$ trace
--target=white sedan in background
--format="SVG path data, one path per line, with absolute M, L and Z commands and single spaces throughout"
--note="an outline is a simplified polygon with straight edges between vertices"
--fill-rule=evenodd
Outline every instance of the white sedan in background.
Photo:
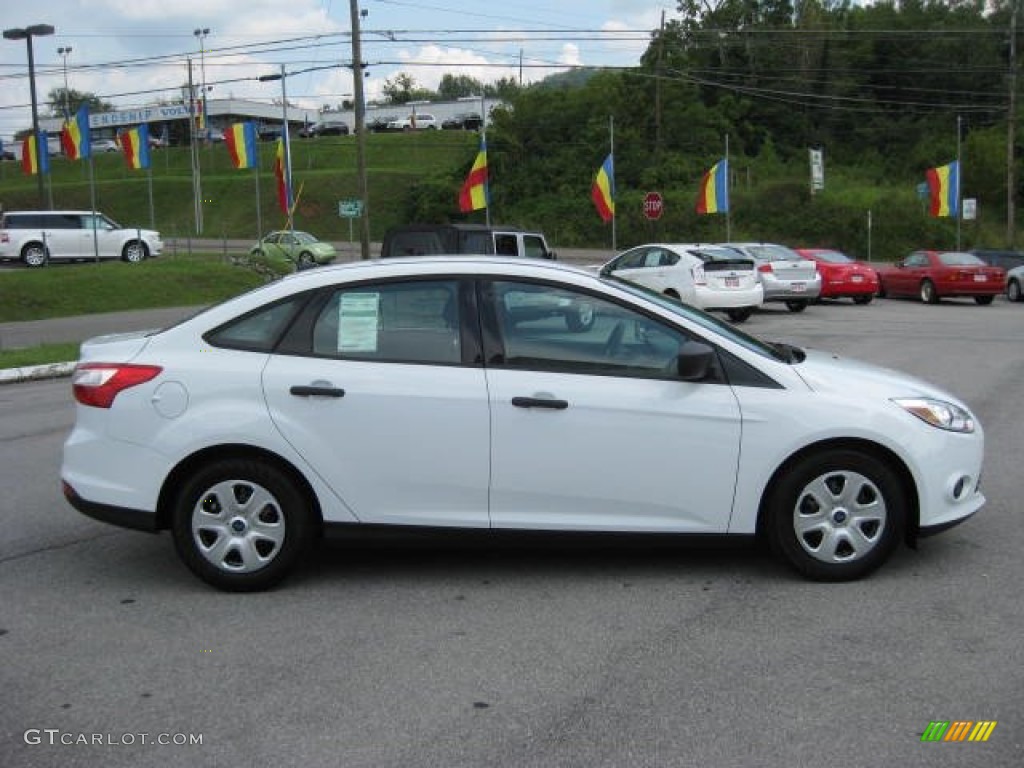
M 624 252 L 601 268 L 601 275 L 611 275 L 633 282 L 700 309 L 709 310 L 724 310 L 733 322 L 742 322 L 763 303 L 763 288 L 757 274 L 754 261 L 725 247 L 703 244 L 670 244 L 658 243 L 638 246 Z
M 1024 288 L 1024 265 L 1010 269 L 1007 273 L 1005 290 L 1007 299 L 1012 302 L 1019 302 L 1024 301 L 1024 294 L 1021 289 Z

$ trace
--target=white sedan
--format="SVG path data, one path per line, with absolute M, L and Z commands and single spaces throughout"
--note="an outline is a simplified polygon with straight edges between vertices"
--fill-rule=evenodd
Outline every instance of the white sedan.
M 1008 270 L 1006 277 L 1005 291 L 1007 299 L 1012 302 L 1019 302 L 1024 301 L 1024 292 L 1021 291 L 1024 286 L 1024 265 L 1022 265 Z
M 300 272 L 229 300 L 164 331 L 99 337 L 84 344 L 73 382 L 77 421 L 65 443 L 61 473 L 65 497 L 81 512 L 113 524 L 149 531 L 170 529 L 179 555 L 197 576 L 224 590 L 255 590 L 273 586 L 293 569 L 320 533 L 345 536 L 356 528 L 386 526 L 512 530 L 764 535 L 783 559 L 809 578 L 833 581 L 861 578 L 882 564 L 898 544 L 961 523 L 982 506 L 983 429 L 962 401 L 921 380 L 824 353 L 761 341 L 704 312 L 634 285 L 550 262 L 498 257 L 424 257 L 353 263 Z M 514 309 L 541 290 L 555 303 L 589 306 L 595 317 L 587 329 L 573 331 L 557 314 L 515 319 Z
M 601 268 L 602 275 L 612 275 L 641 285 L 704 310 L 725 310 L 731 320 L 742 323 L 763 303 L 763 288 L 757 274 L 753 260 L 739 255 L 733 250 L 714 245 L 657 243 L 638 246 L 621 253 Z

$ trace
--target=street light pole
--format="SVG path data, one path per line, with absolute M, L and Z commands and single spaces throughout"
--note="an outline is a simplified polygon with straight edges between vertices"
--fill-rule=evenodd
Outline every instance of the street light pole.
M 264 82 L 276 80 L 281 80 L 282 102 L 282 129 L 281 138 L 284 150 L 284 168 L 285 186 L 287 198 L 286 204 L 289 208 L 287 215 L 288 230 L 294 229 L 293 213 L 291 209 L 293 205 L 292 168 L 290 150 L 290 139 L 288 127 L 288 107 L 286 87 L 286 79 L 288 75 L 285 71 L 285 64 L 280 64 L 280 74 L 259 76 L 257 81 Z
M 200 72 L 202 100 L 201 102 L 202 130 L 201 136 L 205 139 L 209 137 L 207 102 L 207 89 L 205 69 L 205 38 L 210 32 L 210 28 L 195 28 L 194 35 L 199 39 L 199 50 L 201 58 L 201 65 Z
M 57 49 L 58 54 L 63 57 L 64 92 L 64 106 L 65 120 L 69 119 L 70 115 L 70 99 L 68 82 L 67 59 L 68 55 L 72 52 L 72 47 L 68 46 L 62 46 Z
M 7 29 L 3 31 L 3 38 L 10 40 L 16 40 L 25 39 L 27 45 L 32 123 L 32 132 L 37 144 L 37 152 L 49 152 L 49 146 L 39 146 L 39 132 L 38 109 L 35 84 L 35 76 L 32 40 L 33 36 L 45 36 L 54 34 L 55 29 L 52 25 L 38 24 L 22 28 Z M 41 171 L 43 160 L 39 159 L 40 171 L 37 175 L 40 208 L 44 210 L 47 206 L 43 175 Z

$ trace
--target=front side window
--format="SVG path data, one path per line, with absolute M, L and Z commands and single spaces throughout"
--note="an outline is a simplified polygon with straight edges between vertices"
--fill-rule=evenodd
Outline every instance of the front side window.
M 516 234 L 495 234 L 494 238 L 495 242 L 495 253 L 499 255 L 518 256 L 518 246 Z
M 543 239 L 537 236 L 529 235 L 525 235 L 523 239 L 524 247 L 524 252 L 527 257 L 534 258 L 544 258 L 548 252 L 545 246 Z
M 375 284 L 339 289 L 332 294 L 318 314 L 313 327 L 313 351 L 316 355 L 346 359 L 435 364 L 459 364 L 462 358 L 457 281 L 446 280 Z
M 677 358 L 688 337 L 681 331 L 617 303 L 562 287 L 544 284 L 496 281 L 484 289 L 496 314 L 503 347 L 502 353 L 491 357 L 490 363 L 502 367 L 599 375 L 628 376 L 650 378 L 673 378 Z

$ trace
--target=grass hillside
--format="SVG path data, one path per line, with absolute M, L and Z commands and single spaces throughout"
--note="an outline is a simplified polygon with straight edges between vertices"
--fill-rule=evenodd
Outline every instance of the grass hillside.
M 406 192 L 415 185 L 430 180 L 451 185 L 451 213 L 457 213 L 458 187 L 476 155 L 479 138 L 474 132 L 429 131 L 406 134 L 367 134 L 367 159 L 370 199 L 371 238 L 379 240 L 387 228 L 406 220 Z M 97 209 L 125 225 L 150 226 L 149 190 L 151 178 L 155 228 L 166 238 L 195 235 L 190 152 L 188 146 L 153 150 L 151 173 L 128 169 L 120 153 L 102 153 L 93 158 Z M 291 146 L 294 187 L 301 190 L 295 225 L 330 240 L 348 240 L 349 220 L 338 217 L 338 201 L 358 198 L 355 136 L 292 139 Z M 256 172 L 234 169 L 224 143 L 199 148 L 203 205 L 203 237 L 257 238 Z M 54 208 L 90 208 L 89 161 L 72 161 L 56 156 L 51 160 L 50 191 Z M 23 175 L 18 163 L 0 163 L 0 204 L 7 210 L 38 207 L 37 178 Z M 275 143 L 260 143 L 259 148 L 259 191 L 264 231 L 282 226 L 285 219 L 278 207 L 275 176 L 273 172 Z

